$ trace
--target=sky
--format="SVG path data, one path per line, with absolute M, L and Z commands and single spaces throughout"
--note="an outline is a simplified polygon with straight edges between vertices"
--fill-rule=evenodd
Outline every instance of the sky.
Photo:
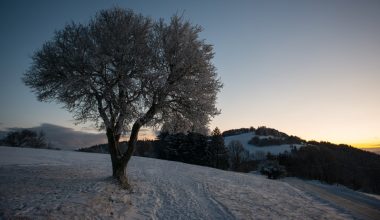
M 218 96 L 217 107 L 223 112 L 212 120 L 210 128 L 218 127 L 222 130 L 245 127 L 267 126 L 309 140 L 323 140 L 335 143 L 345 143 L 360 147 L 380 147 L 380 1 L 323 0 L 319 1 L 304 0 L 276 1 L 204 1 L 200 0 L 186 1 L 143 1 L 60 1 L 56 0 L 42 1 L 1 0 L 0 8 L 0 129 L 45 127 L 50 125 L 82 132 L 95 132 L 91 124 L 75 125 L 71 115 L 63 109 L 59 103 L 41 103 L 22 82 L 21 78 L 31 64 L 31 55 L 46 42 L 52 38 L 55 30 L 59 30 L 70 21 L 85 23 L 98 11 L 116 6 L 128 8 L 154 19 L 163 18 L 167 20 L 175 13 L 183 14 L 185 18 L 195 24 L 201 25 L 204 29 L 200 36 L 209 43 L 214 45 L 215 57 L 213 61 L 224 87 Z

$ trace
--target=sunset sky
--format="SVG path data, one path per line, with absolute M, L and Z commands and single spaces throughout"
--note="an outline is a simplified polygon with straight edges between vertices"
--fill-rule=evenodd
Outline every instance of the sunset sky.
M 215 46 L 215 55 L 214 62 L 224 87 L 218 97 L 217 105 L 223 112 L 211 122 L 210 128 L 217 126 L 222 130 L 262 125 L 310 140 L 324 140 L 336 143 L 345 143 L 360 147 L 380 147 L 380 1 L 321 0 L 277 1 L 207 1 L 203 0 L 185 1 L 62 1 L 55 0 L 41 1 L 30 1 L 2 0 L 0 6 L 0 129 L 19 127 L 35 127 L 45 123 L 70 128 L 83 132 L 94 130 L 90 125 L 74 125 L 71 115 L 55 103 L 40 103 L 21 80 L 21 76 L 29 68 L 32 53 L 53 37 L 54 31 L 60 29 L 68 22 L 87 22 L 97 11 L 115 6 L 128 8 L 154 19 L 163 18 L 167 20 L 175 13 L 181 14 L 193 23 L 204 27 L 201 37 Z

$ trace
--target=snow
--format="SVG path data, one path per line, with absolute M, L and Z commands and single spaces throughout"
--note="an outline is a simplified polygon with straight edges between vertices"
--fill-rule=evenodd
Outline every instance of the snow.
M 254 154 L 260 152 L 264 152 L 266 155 L 268 152 L 272 154 L 277 155 L 286 151 L 290 152 L 291 150 L 290 145 L 288 144 L 280 145 L 266 146 L 260 147 L 248 144 L 248 142 L 256 135 L 252 132 L 248 132 L 250 133 L 245 133 L 237 135 L 229 136 L 228 136 L 224 138 L 225 143 L 226 147 L 231 141 L 236 140 L 240 142 L 243 146 L 250 154 Z M 271 137 L 273 136 L 257 136 L 260 138 L 266 138 Z M 301 145 L 291 145 L 296 147 L 298 147 L 296 148 L 303 146 Z
M 338 184 L 327 184 L 317 180 L 305 180 L 302 182 L 312 185 L 317 186 L 326 190 L 342 197 L 347 196 L 355 198 L 355 200 L 361 201 L 364 203 L 372 205 L 372 206 L 380 208 L 380 195 L 365 193 L 357 191 L 354 191 L 350 189 L 345 186 Z M 289 179 L 298 179 L 296 178 L 286 178 Z M 300 181 L 299 178 L 298 181 Z
M 132 191 L 123 190 L 110 178 L 111 166 L 109 155 L 89 153 L 21 148 L 0 147 L 0 219 L 4 218 L 23 217 L 33 219 L 152 219 L 351 219 L 349 215 L 342 213 L 285 182 L 269 180 L 262 176 L 224 171 L 211 168 L 155 159 L 133 157 L 128 168 L 128 178 L 133 187 Z
M 314 197 L 314 198 L 326 203 L 330 206 L 336 208 L 342 212 L 354 217 L 354 219 L 380 219 L 380 200 L 379 196 L 360 192 L 352 190 L 344 186 L 340 185 L 331 185 L 323 183 L 319 181 L 313 180 L 303 180 L 296 178 L 292 177 L 288 177 L 282 180 L 299 189 Z

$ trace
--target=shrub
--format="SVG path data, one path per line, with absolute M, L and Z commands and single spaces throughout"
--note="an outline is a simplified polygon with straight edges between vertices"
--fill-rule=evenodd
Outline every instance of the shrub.
M 286 175 L 286 172 L 285 167 L 279 164 L 278 161 L 274 160 L 267 160 L 260 163 L 258 169 L 261 174 L 265 175 L 270 179 L 276 179 L 287 176 Z

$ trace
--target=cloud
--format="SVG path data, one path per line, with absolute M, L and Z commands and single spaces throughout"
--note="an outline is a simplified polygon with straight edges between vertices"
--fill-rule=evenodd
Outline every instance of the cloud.
M 31 130 L 38 131 L 42 131 L 44 132 L 48 142 L 54 147 L 57 147 L 63 149 L 75 149 L 92 146 L 97 144 L 106 143 L 106 135 L 103 133 L 91 133 L 80 131 L 75 131 L 74 129 L 52 124 L 44 123 L 39 126 L 28 128 L 26 128 Z M 7 131 L 12 131 L 16 130 L 25 129 L 25 128 L 8 128 Z
M 8 128 L 4 131 L 0 131 L 0 138 L 4 137 L 10 131 L 14 131 L 18 130 L 25 129 L 33 130 L 38 132 L 42 131 L 44 132 L 48 142 L 53 146 L 51 147 L 57 147 L 63 149 L 71 150 L 76 149 L 93 146 L 93 145 L 107 143 L 106 133 L 93 133 L 99 131 L 97 129 L 89 127 L 85 127 L 81 129 L 82 131 L 77 131 L 71 128 L 61 126 L 47 123 L 44 123 L 39 126 L 28 128 L 22 128 L 16 127 L 12 128 Z M 139 139 L 154 139 L 157 133 L 149 128 L 142 128 L 139 133 Z M 127 135 L 121 138 L 121 141 L 126 141 L 129 137 L 128 133 Z M 86 132 L 84 131 L 91 131 L 92 133 Z
M 99 131 L 99 129 L 94 127 L 81 127 L 80 130 L 84 132 L 89 132 L 93 133 L 94 132 L 98 133 Z

